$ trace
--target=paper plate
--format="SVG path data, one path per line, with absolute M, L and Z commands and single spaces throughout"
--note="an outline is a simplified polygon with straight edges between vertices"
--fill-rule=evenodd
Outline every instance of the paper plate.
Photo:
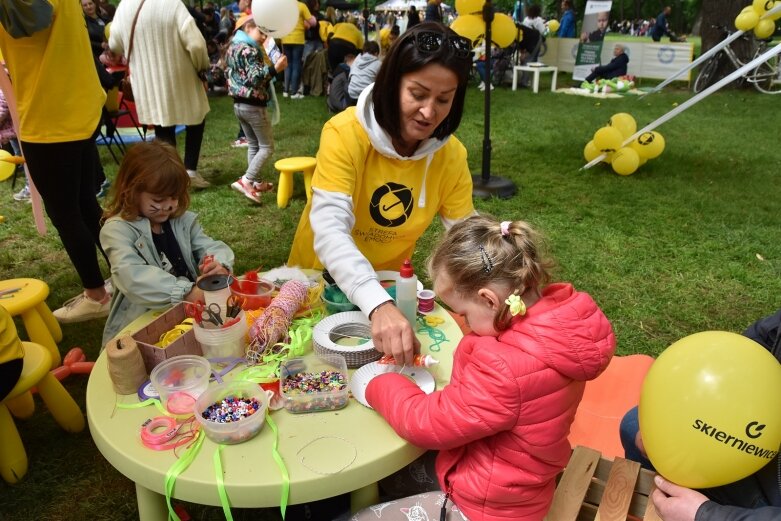
M 371 379 L 381 374 L 392 372 L 399 372 L 399 367 L 391 364 L 380 364 L 376 362 L 372 362 L 361 367 L 352 375 L 349 381 L 350 390 L 352 394 L 358 402 L 367 407 L 371 408 L 365 397 L 365 390 Z M 436 388 L 436 384 L 433 375 L 423 368 L 419 367 L 404 367 L 401 373 L 409 377 L 427 394 L 431 394 Z
M 356 368 L 380 358 L 382 354 L 374 348 L 373 340 L 370 340 L 362 344 L 350 345 L 342 345 L 337 342 L 342 335 L 361 337 L 371 337 L 371 325 L 363 313 L 359 311 L 351 311 L 339 313 L 326 317 L 314 326 L 312 338 L 314 351 L 319 354 L 337 354 L 343 356 L 349 368 Z M 352 343 L 348 337 L 348 343 Z
M 387 287 L 395 285 L 397 278 L 399 275 L 398 271 L 381 270 L 376 272 L 380 282 L 383 287 Z M 420 291 L 424 289 L 423 285 L 418 278 L 417 285 L 417 290 Z

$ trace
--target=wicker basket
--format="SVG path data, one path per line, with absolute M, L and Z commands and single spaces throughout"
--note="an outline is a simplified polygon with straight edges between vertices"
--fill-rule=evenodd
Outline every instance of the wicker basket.
M 343 356 L 349 368 L 356 368 L 377 360 L 383 355 L 375 349 L 371 336 L 371 327 L 369 321 L 361 311 L 349 311 L 328 316 L 315 326 L 313 332 L 313 347 L 315 352 L 319 354 L 337 354 Z M 353 340 L 353 339 L 368 338 L 368 342 L 358 345 L 341 345 L 336 342 L 342 339 Z

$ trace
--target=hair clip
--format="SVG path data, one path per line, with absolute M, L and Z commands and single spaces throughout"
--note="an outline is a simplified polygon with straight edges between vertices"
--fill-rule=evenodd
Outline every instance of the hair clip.
M 483 268 L 485 273 L 489 273 L 493 270 L 494 264 L 491 258 L 482 245 L 480 245 L 479 248 L 481 255 L 481 259 L 483 264 Z
M 509 307 L 511 316 L 519 315 L 523 316 L 526 312 L 526 308 L 525 304 L 519 295 L 514 293 L 509 295 L 505 302 Z
M 509 227 L 511 225 L 511 221 L 502 221 L 500 224 L 501 235 L 503 236 L 507 236 L 510 234 Z

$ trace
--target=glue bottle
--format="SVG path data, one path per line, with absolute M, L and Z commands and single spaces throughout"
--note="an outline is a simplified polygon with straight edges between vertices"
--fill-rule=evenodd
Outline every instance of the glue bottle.
M 417 307 L 417 279 L 409 259 L 405 259 L 396 282 L 396 305 L 410 324 L 414 331 L 416 329 Z

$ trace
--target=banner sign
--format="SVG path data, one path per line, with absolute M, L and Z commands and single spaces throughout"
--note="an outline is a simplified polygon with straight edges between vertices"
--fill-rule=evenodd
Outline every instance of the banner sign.
M 610 11 L 612 4 L 612 0 L 589 0 L 586 5 L 580 37 L 580 43 L 578 47 L 573 74 L 573 80 L 584 80 L 591 72 L 593 68 L 599 65 L 602 52 L 603 41 L 608 29 Z

